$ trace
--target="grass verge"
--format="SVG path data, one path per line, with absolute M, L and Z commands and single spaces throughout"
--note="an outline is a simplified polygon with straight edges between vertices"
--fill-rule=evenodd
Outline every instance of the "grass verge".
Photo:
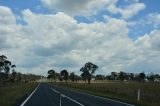
M 32 82 L 30 83 L 25 83 L 27 84 L 21 83 L 16 83 L 12 85 L 9 85 L 0 87 L 0 106 L 10 106 L 14 104 L 22 97 L 32 90 L 37 84 L 37 83 Z

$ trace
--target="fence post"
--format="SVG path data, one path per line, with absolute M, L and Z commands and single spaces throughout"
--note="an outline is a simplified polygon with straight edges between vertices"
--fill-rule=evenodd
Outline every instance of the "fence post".
M 140 98 L 140 89 L 138 89 L 138 97 L 137 99 L 139 102 Z
M 60 106 L 61 106 L 62 102 L 61 104 L 61 98 L 62 100 L 61 96 L 61 92 L 60 95 Z

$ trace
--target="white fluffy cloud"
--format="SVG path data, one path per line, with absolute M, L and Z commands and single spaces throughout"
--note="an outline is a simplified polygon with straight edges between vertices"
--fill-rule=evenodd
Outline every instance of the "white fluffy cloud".
M 115 4 L 118 1 L 116 0 L 60 0 L 62 1 L 58 0 L 41 0 L 44 5 L 50 9 L 57 11 L 61 11 L 71 15 L 88 15 L 96 13 L 96 12 L 105 7 L 109 5 Z
M 148 24 L 153 24 L 156 29 L 160 24 L 160 13 L 152 13 L 147 16 L 147 20 Z
M 79 73 L 79 69 L 87 62 L 90 61 L 96 64 L 100 67 L 100 73 L 109 73 L 112 71 L 121 71 L 123 70 L 128 71 L 133 70 L 138 72 L 141 71 L 151 71 L 156 72 L 160 68 L 158 64 L 160 58 L 159 54 L 160 50 L 159 37 L 160 31 L 154 31 L 149 34 L 144 36 L 140 38 L 135 42 L 128 38 L 129 29 L 126 21 L 122 19 L 118 19 L 106 16 L 106 22 L 96 22 L 88 24 L 86 23 L 79 23 L 72 17 L 68 15 L 63 12 L 59 12 L 55 14 L 49 14 L 47 15 L 34 13 L 28 9 L 23 11 L 23 19 L 26 23 L 26 25 L 20 25 L 16 24 L 16 20 L 14 15 L 8 7 L 4 7 L 10 13 L 5 16 L 10 17 L 13 21 L 3 27 L 5 31 L 0 31 L 1 34 L 3 32 L 3 39 L 0 40 L 3 45 L 6 44 L 11 47 L 6 49 L 4 46 L 1 46 L 2 49 L 6 51 L 6 55 L 13 60 L 19 70 L 23 72 L 32 72 L 38 74 L 47 74 L 47 70 L 52 68 L 59 71 L 65 68 L 69 70 L 74 72 Z M 14 31 L 8 31 L 7 28 L 11 28 Z M 7 21 L 4 17 L 0 21 Z M 2 17 L 4 13 L 0 13 L 0 17 Z M 0 26 L 4 26 L 1 23 Z M 156 61 L 158 63 L 153 63 Z
M 132 17 L 137 14 L 142 10 L 145 9 L 145 4 L 143 3 L 139 3 L 139 1 L 135 1 L 130 4 L 131 5 L 127 5 L 124 7 L 118 7 L 117 4 L 118 0 L 79 0 L 60 0 L 41 0 L 44 5 L 50 9 L 56 11 L 61 11 L 66 13 L 70 15 L 91 15 L 95 14 L 99 11 L 103 9 L 105 9 L 111 13 L 114 14 L 121 14 L 122 18 L 127 19 Z
M 1 25 L 15 24 L 16 20 L 15 22 L 15 18 L 10 9 L 4 6 L 0 6 L 0 11 L 1 9 L 0 14 L 0 21 Z
M 137 2 L 133 3 L 122 8 L 115 6 L 117 5 L 113 5 L 113 4 L 108 6 L 107 9 L 109 12 L 116 14 L 118 13 L 121 14 L 122 18 L 127 19 L 132 17 L 140 12 L 140 11 L 145 9 L 145 4 L 144 3 L 140 3 Z

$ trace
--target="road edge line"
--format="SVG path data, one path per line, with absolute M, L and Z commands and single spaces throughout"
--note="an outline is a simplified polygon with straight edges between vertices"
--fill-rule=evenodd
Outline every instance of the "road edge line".
M 31 97 L 37 89 L 39 87 L 40 83 L 38 85 L 30 95 L 26 98 L 24 102 L 21 102 L 23 103 L 19 106 L 24 106 L 25 104 Z

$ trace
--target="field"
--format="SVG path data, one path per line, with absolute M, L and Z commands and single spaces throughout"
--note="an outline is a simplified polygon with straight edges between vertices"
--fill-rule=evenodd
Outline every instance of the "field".
M 10 106 L 14 104 L 18 100 L 30 91 L 36 86 L 36 83 L 25 83 L 27 84 L 21 83 L 15 83 L 15 84 L 3 86 L 0 87 L 0 106 Z
M 82 83 L 75 83 L 67 82 L 69 83 L 62 82 L 58 82 L 56 83 L 52 83 L 61 86 L 66 87 L 70 89 L 74 89 L 80 91 L 86 92 L 91 94 L 98 95 L 103 97 L 107 97 L 113 99 L 122 101 L 134 104 L 140 106 L 160 106 L 160 84 L 156 83 L 147 83 L 129 82 L 102 82 L 104 83 L 96 82 L 90 84 L 90 85 Z M 138 89 L 140 89 L 140 99 L 138 102 L 137 98 L 138 93 Z

